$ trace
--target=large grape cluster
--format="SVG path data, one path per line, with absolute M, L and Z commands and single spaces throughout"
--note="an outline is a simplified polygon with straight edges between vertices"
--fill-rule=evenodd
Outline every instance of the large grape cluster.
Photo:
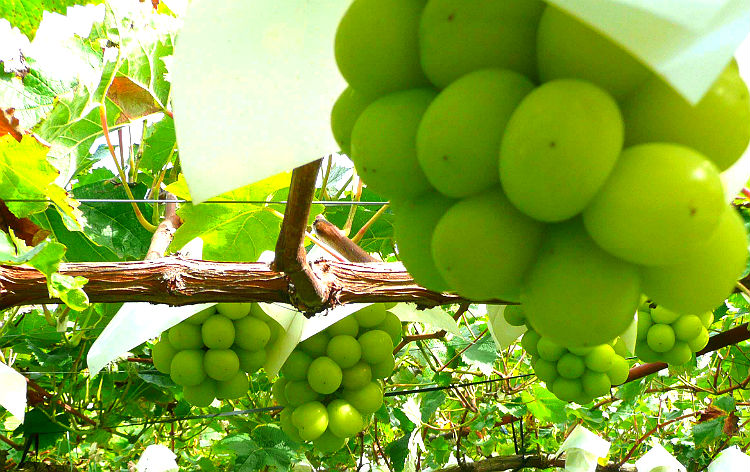
M 727 205 L 719 173 L 738 159 L 750 142 L 750 96 L 733 61 L 697 105 L 692 105 L 625 50 L 575 18 L 539 0 L 354 0 L 338 26 L 334 49 L 339 69 L 349 85 L 332 109 L 332 133 L 369 187 L 391 200 L 395 216 L 394 229 L 400 259 L 418 282 L 434 290 L 451 290 L 471 299 L 522 302 L 533 329 L 559 344 L 572 347 L 595 347 L 619 336 L 631 322 L 643 294 L 660 306 L 681 314 L 711 311 L 730 294 L 747 261 L 747 237 L 741 217 Z
M 157 370 L 170 376 L 175 383 L 183 387 L 184 400 L 195 406 L 206 407 L 216 399 L 235 399 L 245 395 L 250 387 L 247 374 L 257 372 L 266 361 L 266 346 L 275 342 L 282 330 L 281 326 L 264 312 L 257 304 L 243 303 L 219 303 L 196 314 L 169 329 L 152 348 L 153 363 Z
M 280 415 L 282 429 L 295 441 L 312 441 L 319 452 L 328 453 L 340 449 L 349 437 L 354 436 L 365 428 L 372 414 L 379 409 L 383 401 L 383 387 L 380 380 L 391 375 L 395 366 L 393 348 L 401 339 L 401 322 L 381 304 L 374 304 L 346 317 L 299 344 L 286 361 L 281 370 L 281 376 L 273 385 L 273 396 L 276 402 L 284 407 Z
M 636 355 L 645 362 L 664 362 L 671 365 L 680 365 L 684 364 L 692 359 L 693 354 L 703 349 L 709 341 L 708 329 L 715 319 L 712 312 L 704 312 L 698 315 L 682 315 L 658 306 L 654 308 L 646 307 L 639 309 L 638 318 L 638 328 L 636 348 Z

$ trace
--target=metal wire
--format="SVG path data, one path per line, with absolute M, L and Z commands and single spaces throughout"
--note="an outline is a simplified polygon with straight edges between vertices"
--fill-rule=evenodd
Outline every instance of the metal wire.
M 75 199 L 81 203 L 120 203 L 124 204 L 137 203 L 193 203 L 193 200 L 143 199 Z M 312 201 L 312 204 L 327 206 L 380 206 L 388 204 L 389 202 L 336 201 Z M 209 200 L 200 203 L 213 204 L 279 204 L 283 205 L 288 204 L 288 200 L 280 201 L 252 200 Z M 4 199 L 3 202 L 20 203 L 55 203 L 50 199 Z

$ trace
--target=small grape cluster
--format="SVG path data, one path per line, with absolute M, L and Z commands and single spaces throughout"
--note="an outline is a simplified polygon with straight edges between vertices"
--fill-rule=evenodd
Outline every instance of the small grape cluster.
M 684 364 L 691 360 L 694 353 L 698 352 L 706 346 L 709 340 L 708 329 L 715 319 L 711 311 L 696 315 L 682 315 L 660 306 L 654 308 L 646 307 L 638 310 L 638 328 L 636 348 L 636 355 L 645 362 L 663 362 L 675 366 Z
M 522 338 L 521 344 L 525 351 L 530 354 L 532 367 L 536 375 L 556 397 L 564 401 L 585 404 L 596 398 L 609 393 L 612 386 L 624 383 L 629 376 L 629 365 L 626 359 L 628 351 L 620 337 L 613 342 L 592 347 L 565 348 L 546 337 L 529 328 Z M 519 305 L 507 306 L 504 314 L 505 320 L 513 326 L 523 326 L 527 321 Z
M 535 330 L 561 344 L 592 347 L 616 338 L 629 326 L 643 295 L 680 314 L 712 310 L 731 293 L 747 262 L 747 235 L 741 216 L 726 204 L 720 173 L 738 160 L 750 141 L 750 95 L 735 63 L 731 62 L 697 106 L 689 103 L 663 80 L 617 44 L 567 13 L 540 0 L 474 1 L 455 0 L 354 0 L 338 26 L 335 45 L 336 63 L 349 85 L 332 108 L 332 133 L 367 185 L 391 201 L 399 257 L 417 282 L 436 291 L 454 291 L 471 300 L 497 299 L 522 303 Z
M 281 377 L 274 383 L 272 391 L 275 402 L 285 407 L 280 414 L 281 426 L 288 436 L 297 441 L 312 441 L 319 452 L 324 453 L 334 452 L 342 447 L 347 439 L 363 430 L 369 422 L 369 418 L 383 403 L 383 388 L 380 380 L 390 376 L 395 366 L 393 348 L 401 339 L 401 322 L 381 304 L 373 304 L 346 317 L 299 344 L 291 354 L 281 369 Z
M 248 374 L 258 371 L 266 361 L 266 346 L 275 342 L 283 329 L 256 304 L 244 303 L 220 303 L 199 312 L 168 330 L 152 348 L 153 363 L 157 370 L 170 376 L 175 383 L 183 387 L 184 400 L 195 406 L 206 407 L 216 399 L 235 399 L 245 395 L 249 387 Z

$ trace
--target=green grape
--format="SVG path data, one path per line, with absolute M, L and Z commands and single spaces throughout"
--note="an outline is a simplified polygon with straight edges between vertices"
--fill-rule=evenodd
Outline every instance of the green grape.
M 252 308 L 253 303 L 219 303 L 215 306 L 218 313 L 223 315 L 230 319 L 235 320 L 241 319 L 249 314 Z
M 333 453 L 343 448 L 346 443 L 346 440 L 338 437 L 326 430 L 322 435 L 313 441 L 313 445 L 318 453 L 325 455 Z
M 692 315 L 684 315 L 672 324 L 677 340 L 686 342 L 698 336 L 704 328 L 699 317 Z
M 215 381 L 216 387 L 216 398 L 222 400 L 232 400 L 240 398 L 246 395 L 249 389 L 249 381 L 246 374 L 242 372 L 237 372 L 232 378 L 222 381 Z
M 362 349 L 356 338 L 346 335 L 339 335 L 331 339 L 327 346 L 326 355 L 334 361 L 343 369 L 351 367 L 358 363 L 362 355 Z
M 344 154 L 350 155 L 351 151 L 351 136 L 352 130 L 356 121 L 363 111 L 376 97 L 368 96 L 361 93 L 348 86 L 335 102 L 331 112 L 331 127 L 334 138 Z
M 429 191 L 410 199 L 401 202 L 393 201 L 394 217 L 393 224 L 394 236 L 396 240 L 399 258 L 416 282 L 426 288 L 436 291 L 445 291 L 451 288 L 439 273 L 432 255 L 431 239 L 436 225 L 440 219 L 456 201 L 433 191 Z
M 334 51 L 339 70 L 348 83 L 355 89 L 369 95 L 382 95 L 390 92 L 423 86 L 429 84 L 420 67 L 418 37 L 419 21 L 424 5 L 424 0 L 355 0 L 350 6 L 341 21 L 336 32 Z
M 584 393 L 588 396 L 594 398 L 609 394 L 611 387 L 610 379 L 606 373 L 587 370 L 581 377 L 581 381 Z
M 386 316 L 386 312 L 383 304 L 376 303 L 378 304 L 373 304 L 359 310 L 353 314 L 360 327 L 365 328 L 372 328 L 383 322 Z
M 663 353 L 663 359 L 670 365 L 683 365 L 692 359 L 693 352 L 687 342 L 677 341 L 671 349 Z
M 241 348 L 248 350 L 254 350 L 263 349 L 267 344 L 271 337 L 270 329 L 267 324 L 263 321 L 253 317 L 247 316 L 234 322 L 235 330 L 235 344 Z
M 706 242 L 689 254 L 679 263 L 667 266 L 642 268 L 643 291 L 657 303 L 679 313 L 693 313 L 712 310 L 723 302 L 732 292 L 736 282 L 745 269 L 747 257 L 747 237 L 743 221 L 737 212 L 731 208 L 727 208 L 722 216 L 717 229 Z
M 750 99 L 747 86 L 740 76 L 736 62 L 732 61 L 697 105 L 692 105 L 668 84 L 656 75 L 623 101 L 623 112 L 626 129 L 626 143 L 630 145 L 652 142 L 669 142 L 681 144 L 693 148 L 706 156 L 721 170 L 729 168 L 744 152 L 750 141 Z
M 622 338 L 618 337 L 617 341 L 613 347 L 614 352 L 618 356 L 624 357 L 628 357 L 630 353 L 629 349 Z
M 342 399 L 335 399 L 329 403 L 327 407 L 329 422 L 329 431 L 336 436 L 344 439 L 355 435 L 361 431 L 364 427 L 364 420 L 361 413 L 347 401 Z
M 174 355 L 170 367 L 170 377 L 175 383 L 181 386 L 194 386 L 200 384 L 206 377 L 206 373 L 203 366 L 204 351 L 200 350 L 181 350 Z
M 170 374 L 170 367 L 173 358 L 178 351 L 170 344 L 166 336 L 163 336 L 161 340 L 152 347 L 152 356 L 154 367 L 160 372 L 166 374 Z
M 599 248 L 586 234 L 579 220 L 550 226 L 545 242 L 535 263 L 527 274 L 521 300 L 529 320 L 542 336 L 548 337 L 560 344 L 572 347 L 594 346 L 607 342 L 623 333 L 630 324 L 640 301 L 640 279 L 637 267 L 614 257 Z
M 228 380 L 235 376 L 240 370 L 240 362 L 236 353 L 230 349 L 210 349 L 205 352 L 203 366 L 207 375 L 215 380 L 224 381 Z
M 371 189 L 391 199 L 401 199 L 410 198 L 432 189 L 417 159 L 416 143 L 415 138 L 419 124 L 425 111 L 437 94 L 433 89 L 412 89 L 387 95 L 371 103 L 362 113 L 353 127 L 351 141 L 351 158 L 358 173 Z
M 292 416 L 295 409 L 292 407 L 286 407 L 281 411 L 280 416 L 280 422 L 282 431 L 292 440 L 301 443 L 305 441 L 299 436 L 299 432 L 292 420 Z
M 725 208 L 723 188 L 717 167 L 703 156 L 689 148 L 669 143 L 651 143 L 628 148 L 621 155 L 605 186 L 606 190 L 599 193 L 583 213 L 583 220 L 587 230 L 597 244 L 615 256 L 637 264 L 652 265 L 674 264 L 682 260 L 714 233 Z
M 644 339 L 647 334 L 649 328 L 654 322 L 652 319 L 650 311 L 637 310 L 637 339 Z
M 394 346 L 398 344 L 402 339 L 402 324 L 399 318 L 395 315 L 387 310 L 385 320 L 373 328 L 376 329 L 381 330 L 389 334 L 393 342 Z
M 383 402 L 383 392 L 380 386 L 377 382 L 372 382 L 362 388 L 357 390 L 344 390 L 342 394 L 343 398 L 353 406 L 363 415 L 368 415 L 378 410 Z
M 380 362 L 371 365 L 371 369 L 372 377 L 379 379 L 384 379 L 390 376 L 393 372 L 395 368 L 395 358 L 391 355 L 384 360 Z
M 521 73 L 532 79 L 536 77 L 536 30 L 545 5 L 541 0 L 429 0 L 421 17 L 419 32 L 420 58 L 425 75 L 437 86 L 443 88 L 462 76 L 475 70 L 496 67 L 508 69 Z
M 307 374 L 307 380 L 314 391 L 326 395 L 332 393 L 338 389 L 342 381 L 342 371 L 338 364 L 330 358 L 323 356 L 313 360 L 309 367 Z
M 580 379 L 570 379 L 562 377 L 559 377 L 553 382 L 551 392 L 561 400 L 568 402 L 575 401 L 583 396 L 583 388 Z
M 540 79 L 544 82 L 562 78 L 575 78 L 589 81 L 606 90 L 618 99 L 622 98 L 653 75 L 646 66 L 642 64 L 625 50 L 605 36 L 589 27 L 580 21 L 558 9 L 548 6 L 542 16 L 539 26 L 537 40 L 537 55 Z
M 330 338 L 328 334 L 324 331 L 321 331 L 301 342 L 299 347 L 313 358 L 325 355 Z
M 521 326 L 525 325 L 526 321 L 526 317 L 521 306 L 519 305 L 507 305 L 503 311 L 503 315 L 505 320 L 509 325 L 514 326 Z
M 655 352 L 662 353 L 669 351 L 675 344 L 675 333 L 671 326 L 658 323 L 650 327 L 646 339 L 649 348 Z
M 608 372 L 607 372 L 611 385 L 619 385 L 626 382 L 629 375 L 629 365 L 627 361 L 624 357 L 619 356 L 615 356 L 612 366 Z
M 171 345 L 177 350 L 186 350 L 201 349 L 203 346 L 203 342 L 201 334 L 201 329 L 199 326 L 183 322 L 170 328 L 167 336 Z
M 241 370 L 249 374 L 253 373 L 259 370 L 264 366 L 266 359 L 266 352 L 263 348 L 255 351 L 249 351 L 235 347 L 233 349 L 237 355 L 239 360 Z
M 651 324 L 655 323 L 668 324 L 672 324 L 680 318 L 679 314 L 665 308 L 661 306 L 657 306 L 651 310 Z
M 637 342 L 635 355 L 644 362 L 661 362 L 661 355 L 650 348 L 647 343 L 645 338 L 642 342 Z
M 585 356 L 584 361 L 587 368 L 593 371 L 602 373 L 603 372 L 607 372 L 612 366 L 615 357 L 617 356 L 613 347 L 607 344 L 603 344 L 593 348 L 592 351 Z
M 536 257 L 542 240 L 543 225 L 520 213 L 510 202 L 500 189 L 491 189 L 480 194 L 461 200 L 450 208 L 437 224 L 432 239 L 433 258 L 439 271 L 446 281 L 461 295 L 472 300 L 502 299 L 508 301 L 518 301 L 522 276 L 526 273 Z
M 202 408 L 208 407 L 215 400 L 217 393 L 217 388 L 216 381 L 207 377 L 200 384 L 193 386 L 187 386 L 183 387 L 183 398 L 189 403 L 194 406 Z
M 552 385 L 559 375 L 557 371 L 557 363 L 548 361 L 543 359 L 536 359 L 534 366 L 534 372 L 540 380 L 545 382 L 548 386 Z
M 537 344 L 537 351 L 540 358 L 552 362 L 559 360 L 562 356 L 568 352 L 566 348 L 563 347 L 546 337 L 541 337 Z
M 585 372 L 585 365 L 583 359 L 571 353 L 567 353 L 560 358 L 557 362 L 557 370 L 561 377 L 569 379 L 577 379 Z
M 568 347 L 567 350 L 576 355 L 580 357 L 584 357 L 590 353 L 593 349 L 592 347 Z
M 205 320 L 201 327 L 201 333 L 203 344 L 210 349 L 228 349 L 235 342 L 235 325 L 230 319 L 222 315 L 212 315 L 212 316 Z
M 216 313 L 215 305 L 207 308 L 196 313 L 184 321 L 190 324 L 199 325 L 204 323 L 207 319 Z
M 342 369 L 342 385 L 344 389 L 355 390 L 359 389 L 370 383 L 373 377 L 370 365 L 365 362 L 360 362 L 355 365 L 346 369 Z
M 460 78 L 440 93 L 425 112 L 416 135 L 417 158 L 429 182 L 440 192 L 448 197 L 459 198 L 474 195 L 499 183 L 498 166 L 498 154 L 503 133 L 514 110 L 534 87 L 528 79 L 513 71 L 498 69 L 486 69 L 473 72 Z
M 319 399 L 319 394 L 312 389 L 307 381 L 291 381 L 286 383 L 285 390 L 285 397 L 289 406 L 296 407 L 309 402 L 315 401 Z
M 324 433 L 329 425 L 329 416 L 325 405 L 317 401 L 312 401 L 299 406 L 295 408 L 291 416 L 292 422 L 297 429 L 300 438 L 306 441 L 311 441 L 316 439 Z
M 697 315 L 701 321 L 702 325 L 707 329 L 713 324 L 714 320 L 714 316 L 713 312 L 709 311 L 707 311 Z
M 285 406 L 289 404 L 287 397 L 286 399 L 285 390 L 286 386 L 290 381 L 283 377 L 279 377 L 273 384 L 271 392 L 273 400 L 280 406 Z
M 393 356 L 392 352 L 394 347 L 390 336 L 386 332 L 379 330 L 373 330 L 364 333 L 358 337 L 358 341 L 361 347 L 361 355 L 363 360 L 371 364 L 376 364 L 385 360 Z
M 510 201 L 525 214 L 542 221 L 555 222 L 566 220 L 580 213 L 603 186 L 613 168 L 622 149 L 624 125 L 617 103 L 608 93 L 588 82 L 568 79 L 549 82 L 531 92 L 520 104 L 510 117 L 500 146 L 499 175 L 504 190 Z
M 263 311 L 259 304 L 253 303 L 251 306 L 250 315 L 265 322 L 270 331 L 270 336 L 266 345 L 269 346 L 273 345 L 284 330 L 278 322 Z
M 698 335 L 694 338 L 688 341 L 687 342 L 691 352 L 699 352 L 705 348 L 708 342 L 710 337 L 708 332 L 704 327 Z
M 355 316 L 350 315 L 329 326 L 326 330 L 330 337 L 333 337 L 339 335 L 349 335 L 357 338 L 359 331 L 359 324 Z
M 585 405 L 589 403 L 594 399 L 588 396 L 584 393 L 586 392 L 582 391 L 581 395 L 574 399 L 573 402 L 574 402 L 580 405 Z
M 312 359 L 309 355 L 299 350 L 295 349 L 289 356 L 282 367 L 281 370 L 284 376 L 291 380 L 305 380 L 307 377 L 307 373 L 311 363 Z
M 536 332 L 532 330 L 528 330 L 523 336 L 521 341 L 521 345 L 526 352 L 535 357 L 539 356 L 538 348 L 538 344 L 542 337 Z

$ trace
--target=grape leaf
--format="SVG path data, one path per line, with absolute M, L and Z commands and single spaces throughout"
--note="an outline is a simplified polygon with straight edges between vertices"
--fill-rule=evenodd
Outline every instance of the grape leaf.
M 53 237 L 68 248 L 65 259 L 69 262 L 114 262 L 120 260 L 118 256 L 112 251 L 106 247 L 98 244 L 91 240 L 84 232 L 76 231 L 70 231 L 65 225 L 61 216 L 53 209 L 47 209 L 45 212 L 36 214 L 31 217 L 33 221 L 50 232 Z
M 493 374 L 493 364 L 497 357 L 497 348 L 493 340 L 490 336 L 485 336 L 466 350 L 461 357 L 471 367 L 479 369 L 484 375 L 489 376 Z
M 4 0 L 0 5 L 0 17 L 7 19 L 12 25 L 18 28 L 29 38 L 33 38 L 41 22 L 44 11 L 64 13 L 69 6 L 77 5 L 96 4 L 101 3 L 102 0 Z
M 174 120 L 170 117 L 166 116 L 148 129 L 149 133 L 143 142 L 143 153 L 140 162 L 139 168 L 145 170 L 155 173 L 159 171 L 168 163 L 176 148 L 176 141 L 174 125 Z

